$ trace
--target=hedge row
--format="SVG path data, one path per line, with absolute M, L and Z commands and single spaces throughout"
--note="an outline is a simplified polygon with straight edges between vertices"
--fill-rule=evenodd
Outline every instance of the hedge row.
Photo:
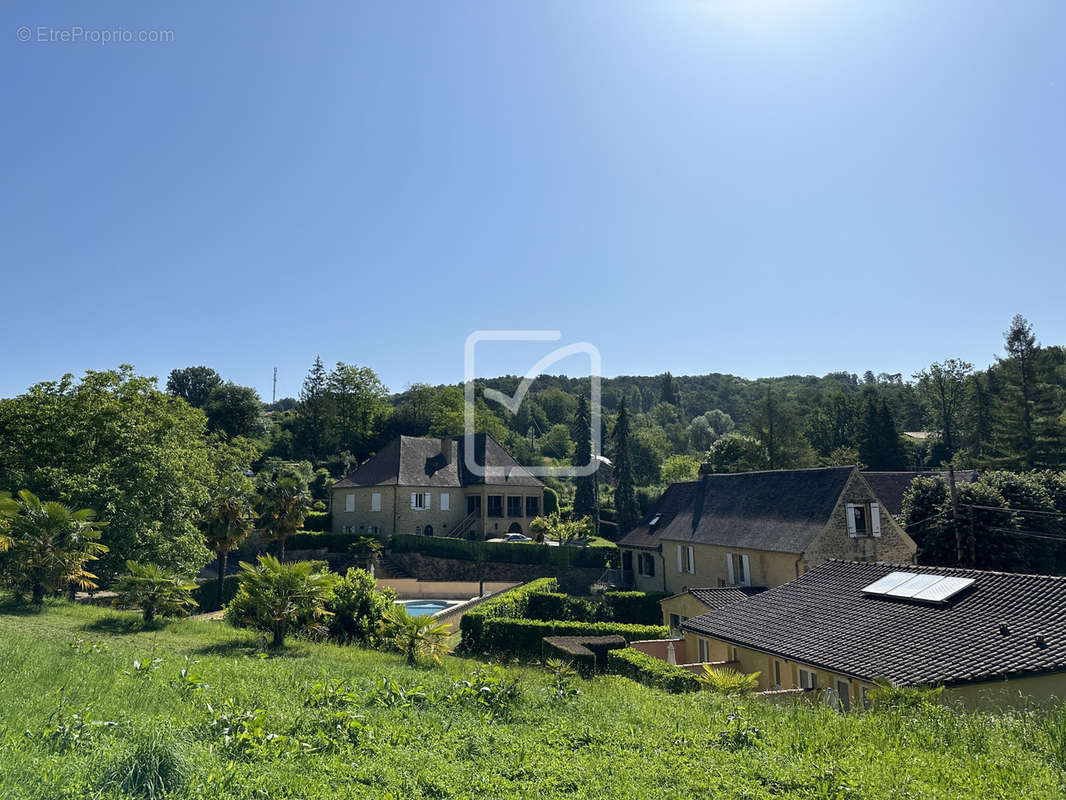
M 330 512 L 326 512 L 310 511 L 304 521 L 303 526 L 305 531 L 327 532 L 331 530 L 332 522 L 332 516 Z
M 608 564 L 616 547 L 591 547 L 583 548 L 550 546 L 533 543 L 484 542 L 445 537 L 430 537 L 407 534 L 397 534 L 392 537 L 390 545 L 395 552 L 416 552 L 429 556 L 477 561 L 565 566 L 592 568 L 603 568 Z
M 561 592 L 535 592 L 530 598 L 523 616 L 535 620 L 550 621 L 554 620 L 587 622 L 596 621 L 599 609 L 596 603 L 562 593 Z
M 597 637 L 576 636 L 572 637 L 545 637 L 542 646 L 542 660 L 546 661 L 551 658 L 557 658 L 571 663 L 582 675 L 587 677 L 597 672 L 604 672 L 607 667 L 607 655 L 610 651 L 626 647 L 626 641 L 621 636 L 601 636 Z
M 699 682 L 694 674 L 678 666 L 669 664 L 643 652 L 630 648 L 608 651 L 607 656 L 608 671 L 631 679 L 648 686 L 661 689 L 673 693 L 681 693 L 699 691 L 701 687 Z
M 558 589 L 558 580 L 554 578 L 543 578 L 534 580 L 489 599 L 463 614 L 460 623 L 463 645 L 472 652 L 480 652 L 485 620 L 496 617 L 521 617 L 526 614 L 531 598 L 538 593 L 551 593 Z
M 200 583 L 198 587 L 191 593 L 193 598 L 198 604 L 198 613 L 202 613 L 220 610 L 217 604 L 217 579 L 209 579 Z M 238 574 L 225 575 L 223 586 L 223 604 L 228 603 L 235 596 L 238 586 Z
M 286 550 L 312 550 L 326 548 L 327 552 L 336 553 L 345 553 L 349 552 L 351 545 L 364 536 L 352 534 L 321 532 L 313 532 L 309 531 L 293 534 L 286 539 Z
M 604 598 L 612 612 L 612 617 L 615 621 L 636 624 L 661 624 L 663 616 L 659 601 L 671 595 L 664 593 L 648 593 L 636 591 L 614 591 L 604 593 Z
M 628 643 L 635 640 L 667 638 L 669 630 L 662 626 L 632 625 L 605 622 L 591 623 L 560 621 L 548 621 L 508 618 L 488 618 L 483 620 L 483 628 L 477 643 L 480 652 L 487 652 L 525 657 L 535 657 L 540 655 L 542 650 L 542 639 L 547 636 L 604 636 L 615 635 L 622 636 Z

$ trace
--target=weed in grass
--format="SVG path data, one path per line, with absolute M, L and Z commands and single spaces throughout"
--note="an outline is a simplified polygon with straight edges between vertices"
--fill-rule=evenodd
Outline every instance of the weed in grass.
M 190 669 L 200 661 L 190 660 L 189 656 L 184 657 L 185 664 L 180 670 L 177 678 L 170 681 L 170 686 L 178 691 L 183 697 L 187 698 L 195 692 L 210 688 L 210 686 L 203 681 L 200 676 Z
M 577 672 L 570 662 L 559 659 L 549 659 L 544 663 L 552 677 L 549 690 L 551 699 L 558 702 L 570 700 L 581 694 L 580 690 L 574 685 L 577 677 Z
M 91 707 L 87 707 L 79 713 L 66 710 L 61 706 L 48 719 L 43 729 L 39 732 L 25 731 L 27 738 L 41 742 L 50 750 L 57 753 L 69 751 L 92 741 L 97 733 L 103 730 L 117 727 L 118 723 L 113 721 L 96 720 L 92 718 Z
M 520 699 L 521 693 L 518 679 L 508 676 L 500 667 L 479 667 L 468 678 L 455 681 L 450 690 L 445 692 L 439 699 L 445 704 L 459 705 L 484 711 L 494 718 L 505 716 L 514 710 Z
M 281 751 L 287 743 L 286 736 L 267 730 L 265 719 L 266 713 L 262 708 L 248 710 L 240 708 L 232 698 L 227 698 L 217 710 L 208 703 L 207 710 L 211 716 L 208 724 L 210 732 L 220 752 L 228 756 L 238 758 L 254 758 L 270 755 Z
M 136 732 L 131 741 L 112 758 L 103 771 L 100 788 L 104 791 L 110 791 L 133 797 L 154 799 L 163 797 L 169 793 L 176 793 L 185 787 L 193 772 L 187 744 L 168 733 L 158 729 Z
M 421 685 L 408 688 L 402 686 L 387 676 L 383 676 L 376 692 L 371 695 L 368 702 L 372 705 L 390 708 L 408 708 L 426 704 L 430 697 Z
M 725 729 L 719 732 L 716 741 L 717 746 L 726 750 L 735 751 L 747 749 L 761 745 L 764 737 L 764 732 L 750 720 L 745 707 L 736 705 L 727 718 Z

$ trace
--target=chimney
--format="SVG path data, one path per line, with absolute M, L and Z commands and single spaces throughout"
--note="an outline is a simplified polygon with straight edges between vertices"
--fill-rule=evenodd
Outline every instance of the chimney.
M 453 450 L 456 446 L 456 442 L 454 438 L 450 437 L 441 437 L 441 450 L 444 462 L 447 465 L 452 463 L 453 459 Z

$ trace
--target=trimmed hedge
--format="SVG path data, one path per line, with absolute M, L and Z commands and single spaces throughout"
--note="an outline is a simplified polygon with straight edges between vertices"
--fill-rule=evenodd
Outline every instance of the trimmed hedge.
M 217 579 L 209 579 L 200 583 L 198 587 L 191 592 L 191 596 L 198 604 L 198 613 L 210 612 L 220 610 L 217 604 Z M 227 604 L 235 596 L 238 586 L 238 574 L 225 575 L 223 586 L 223 604 Z
M 597 605 L 589 601 L 562 593 L 554 592 L 536 592 L 530 598 L 523 616 L 529 619 L 547 621 L 555 620 L 589 622 L 596 621 L 598 609 Z
M 680 667 L 669 664 L 643 652 L 630 648 L 614 650 L 607 653 L 607 663 L 609 672 L 623 676 L 648 686 L 661 689 L 672 693 L 681 693 L 699 691 L 701 686 L 695 675 Z
M 392 538 L 390 547 L 396 552 L 415 552 L 430 556 L 475 561 L 547 565 L 589 568 L 603 568 L 609 563 L 612 553 L 617 552 L 615 547 L 594 547 L 582 548 L 549 546 L 533 543 L 482 542 L 446 537 L 429 537 L 410 534 L 396 534 Z
M 606 669 L 608 652 L 626 647 L 626 641 L 621 636 L 606 636 L 594 637 L 576 636 L 574 637 L 544 637 L 542 645 L 542 660 L 546 661 L 551 658 L 558 658 L 570 662 L 582 675 L 587 677 L 597 672 L 602 672 Z
M 637 591 L 612 591 L 604 593 L 604 599 L 611 610 L 615 621 L 634 624 L 662 624 L 662 611 L 658 601 L 671 595 L 664 593 L 648 593 Z
M 326 548 L 327 552 L 336 553 L 345 553 L 349 552 L 351 545 L 366 535 L 323 532 L 314 532 L 305 530 L 286 537 L 286 550 L 310 550 Z
M 328 532 L 331 530 L 332 520 L 332 516 L 330 512 L 309 511 L 302 528 L 307 531 Z
M 520 617 L 526 614 L 531 597 L 537 593 L 554 593 L 559 587 L 557 578 L 541 578 L 511 589 L 498 596 L 489 599 L 463 614 L 460 621 L 463 646 L 474 652 L 480 652 L 485 620 L 496 617 Z
M 559 621 L 546 621 L 510 618 L 488 618 L 483 620 L 483 628 L 477 644 L 480 651 L 528 657 L 535 657 L 541 654 L 543 638 L 547 636 L 603 636 L 616 635 L 621 636 L 628 642 L 636 640 L 666 638 L 669 634 L 668 629 L 662 626 L 631 625 L 602 622 L 590 623 Z

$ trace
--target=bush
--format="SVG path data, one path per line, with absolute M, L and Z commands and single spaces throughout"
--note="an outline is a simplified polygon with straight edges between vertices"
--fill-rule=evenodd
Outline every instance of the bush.
M 328 532 L 331 530 L 332 522 L 332 516 L 330 512 L 309 511 L 304 521 L 303 528 L 305 531 Z
M 397 552 L 416 552 L 428 556 L 475 561 L 562 566 L 585 568 L 603 568 L 609 564 L 613 554 L 617 552 L 616 547 L 559 547 L 533 543 L 512 543 L 472 541 L 446 537 L 427 537 L 408 534 L 396 534 L 391 541 L 391 549 Z M 299 537 L 294 535 L 290 541 Z
M 480 651 L 524 657 L 535 657 L 541 654 L 543 638 L 547 636 L 604 636 L 615 635 L 622 636 L 627 642 L 636 640 L 664 638 L 668 635 L 668 629 L 661 626 L 630 625 L 601 622 L 590 623 L 559 621 L 546 621 L 510 618 L 491 618 L 483 620 L 483 631 L 478 644 Z
M 530 596 L 524 616 L 529 619 L 547 621 L 555 620 L 588 622 L 597 621 L 599 607 L 595 603 L 558 592 L 536 592 Z
M 663 616 L 659 601 L 671 595 L 664 593 L 648 593 L 636 591 L 614 591 L 603 594 L 605 601 L 612 614 L 612 619 L 617 622 L 652 625 L 661 623 Z
M 396 594 L 392 588 L 377 589 L 375 578 L 363 569 L 348 569 L 345 576 L 334 585 L 332 592 L 325 602 L 326 611 L 330 613 L 328 624 L 329 635 L 336 640 L 347 643 L 355 642 L 374 647 L 380 640 L 381 627 L 385 615 L 394 605 Z
M 153 622 L 157 614 L 166 617 L 184 616 L 197 606 L 190 593 L 199 587 L 195 581 L 154 564 L 142 564 L 128 559 L 126 563 L 127 573 L 119 577 L 114 586 L 116 593 L 115 606 L 126 608 L 135 607 L 140 608 L 145 624 Z
M 108 763 L 101 774 L 104 791 L 112 791 L 130 797 L 159 798 L 170 795 L 176 796 L 186 785 L 194 770 L 186 745 L 165 732 L 156 730 L 137 734 L 133 742 Z
M 554 578 L 541 578 L 507 591 L 482 603 L 473 609 L 464 613 L 460 621 L 463 646 L 473 652 L 480 652 L 485 620 L 494 617 L 521 617 L 525 615 L 531 598 L 536 593 L 553 592 L 558 589 L 558 580 Z
M 669 664 L 643 652 L 630 648 L 610 651 L 607 655 L 608 672 L 623 676 L 647 686 L 664 690 L 671 693 L 681 693 L 699 691 L 701 687 L 696 675 L 678 666 Z
M 587 677 L 598 671 L 605 671 L 607 664 L 607 654 L 612 651 L 626 647 L 626 641 L 620 636 L 613 635 L 609 636 L 577 636 L 545 637 L 542 642 L 542 660 L 546 663 L 553 658 L 570 662 L 583 675 Z
M 208 612 L 221 610 L 217 603 L 217 579 L 210 579 L 199 583 L 198 587 L 192 591 L 192 597 L 202 612 Z M 239 583 L 239 576 L 235 574 L 225 576 L 223 586 L 223 605 L 228 604 L 236 594 Z
M 543 491 L 543 514 L 550 514 L 559 510 L 560 504 L 559 495 L 557 491 L 550 487 L 545 487 Z

